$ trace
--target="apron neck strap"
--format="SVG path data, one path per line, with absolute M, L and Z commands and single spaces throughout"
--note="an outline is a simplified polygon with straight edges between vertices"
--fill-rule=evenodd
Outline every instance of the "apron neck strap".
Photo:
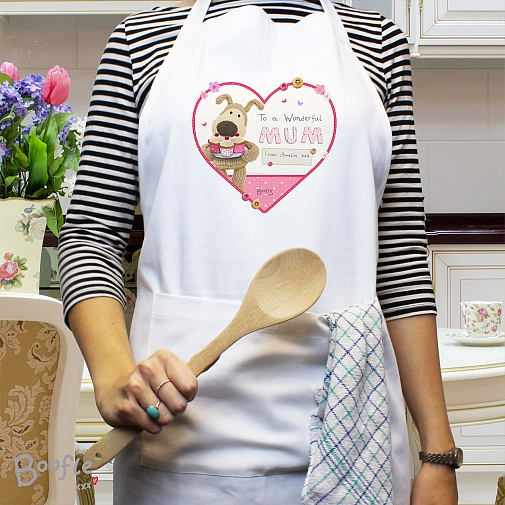
M 195 40 L 202 25 L 209 7 L 212 0 L 196 0 L 182 27 L 177 39 L 178 42 L 182 41 L 188 43 L 190 43 Z M 331 0 L 319 0 L 322 6 L 324 11 L 331 19 L 337 32 L 344 36 L 348 41 L 347 36 L 342 23 L 336 12 L 333 4 Z
M 182 26 L 179 34 L 177 38 L 177 44 L 181 41 L 186 42 L 191 42 L 195 40 L 212 0 L 196 0 Z

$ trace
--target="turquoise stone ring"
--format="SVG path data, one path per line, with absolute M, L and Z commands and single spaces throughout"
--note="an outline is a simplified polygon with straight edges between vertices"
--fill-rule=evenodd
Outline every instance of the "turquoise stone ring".
M 147 413 L 151 418 L 156 419 L 159 417 L 159 408 L 160 402 L 157 402 L 159 403 L 155 406 L 149 406 L 146 410 Z

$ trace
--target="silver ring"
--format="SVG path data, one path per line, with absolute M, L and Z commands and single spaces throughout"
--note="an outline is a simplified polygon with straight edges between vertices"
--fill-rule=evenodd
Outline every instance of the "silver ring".
M 157 397 L 158 395 L 158 393 L 161 387 L 165 384 L 170 382 L 172 381 L 168 379 L 164 381 L 157 387 L 156 394 Z

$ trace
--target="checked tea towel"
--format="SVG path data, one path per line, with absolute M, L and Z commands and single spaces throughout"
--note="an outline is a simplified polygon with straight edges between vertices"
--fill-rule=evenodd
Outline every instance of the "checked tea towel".
M 303 505 L 393 505 L 393 493 L 391 463 L 391 442 L 384 365 L 384 351 L 382 337 L 382 314 L 378 300 L 373 300 L 353 305 L 342 311 L 326 314 L 331 330 L 329 355 L 323 387 L 316 396 L 319 407 L 311 420 L 311 451 L 309 468 L 303 491 Z

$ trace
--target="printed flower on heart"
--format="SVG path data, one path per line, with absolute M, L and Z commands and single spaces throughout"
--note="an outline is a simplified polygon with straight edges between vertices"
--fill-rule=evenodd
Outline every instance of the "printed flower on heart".
M 16 262 L 8 260 L 3 263 L 0 267 L 0 279 L 4 281 L 9 281 L 15 278 L 20 272 L 18 265 Z
M 324 85 L 316 84 L 315 87 L 316 94 L 323 95 L 325 95 L 326 90 Z
M 215 92 L 219 91 L 220 87 L 220 86 L 217 81 L 214 81 L 209 83 L 210 89 L 210 91 L 214 93 Z
M 208 95 L 209 94 L 205 91 L 203 92 L 201 92 L 200 97 L 202 99 L 206 99 Z

